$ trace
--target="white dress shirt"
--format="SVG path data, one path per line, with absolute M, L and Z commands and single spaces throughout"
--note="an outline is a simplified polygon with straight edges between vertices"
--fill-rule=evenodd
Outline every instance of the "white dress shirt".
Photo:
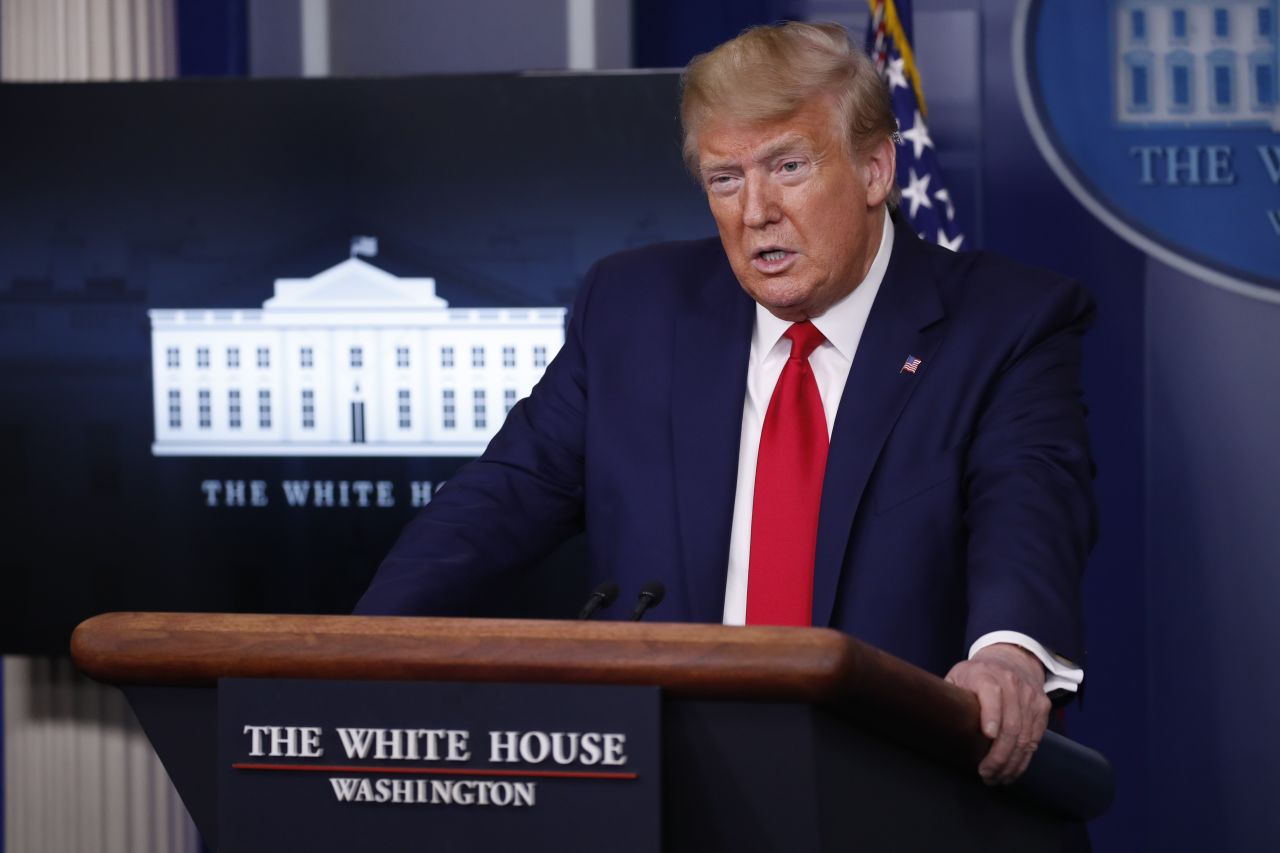
M 792 323 L 778 318 L 757 303 L 747 374 L 747 383 L 742 422 L 735 503 L 732 520 L 723 622 L 727 625 L 744 625 L 746 616 L 751 528 L 757 460 L 763 423 L 775 385 L 790 354 L 790 341 L 783 336 Z M 892 222 L 886 214 L 879 248 L 863 281 L 849 294 L 811 321 L 827 339 L 810 355 L 809 363 L 821 396 L 830 437 L 848 375 L 873 304 L 887 268 L 894 238 Z M 1083 670 L 1052 654 L 1032 638 L 1014 631 L 995 631 L 980 637 L 969 650 L 970 657 L 986 646 L 1001 642 L 1017 644 L 1036 656 L 1046 668 L 1046 690 L 1076 690 L 1083 679 Z

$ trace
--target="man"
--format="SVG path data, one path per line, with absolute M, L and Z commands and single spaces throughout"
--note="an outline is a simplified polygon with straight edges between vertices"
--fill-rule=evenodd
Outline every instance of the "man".
M 720 239 L 662 245 L 609 257 L 593 267 L 577 299 L 563 349 L 529 398 L 515 407 L 481 459 L 458 473 L 406 530 L 357 608 L 362 613 L 465 613 L 479 590 L 535 559 L 585 524 L 595 570 L 632 590 L 655 577 L 666 584 L 665 619 L 811 625 L 837 627 L 975 691 L 992 748 L 978 770 L 988 782 L 1009 782 L 1022 771 L 1043 734 L 1049 709 L 1045 687 L 1076 688 L 1082 651 L 1078 582 L 1092 538 L 1091 470 L 1078 380 L 1081 338 L 1093 315 L 1090 299 L 1072 283 L 982 254 L 955 254 L 922 242 L 888 212 L 895 172 L 894 123 L 885 87 L 839 26 L 786 25 L 753 29 L 689 64 L 682 101 L 686 160 L 707 194 Z

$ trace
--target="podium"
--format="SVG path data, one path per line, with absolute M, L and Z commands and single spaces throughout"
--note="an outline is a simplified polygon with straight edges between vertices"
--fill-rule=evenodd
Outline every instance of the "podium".
M 360 682 L 443 683 L 465 693 L 464 685 L 603 685 L 648 685 L 660 695 L 660 815 L 653 815 L 663 851 L 899 851 L 903 850 L 1050 851 L 1069 849 L 1084 838 L 1084 822 L 1109 807 L 1113 788 L 1112 769 L 1097 752 L 1049 734 L 1021 780 L 1008 788 L 987 788 L 974 770 L 989 743 L 980 732 L 976 696 L 846 635 L 827 629 L 643 623 L 286 615 L 111 613 L 88 619 L 74 631 L 72 660 L 86 675 L 122 688 L 208 845 L 220 851 L 219 808 L 218 693 L 235 679 L 300 680 L 336 683 L 340 692 L 360 692 Z M 615 849 L 606 840 L 569 844 L 575 828 L 565 825 L 565 843 L 541 847 L 535 839 L 520 846 L 529 849 Z M 431 849 L 481 849 L 434 833 Z M 422 837 L 405 840 L 404 849 L 423 849 Z M 394 840 L 367 849 L 397 850 Z M 414 819 L 432 821 L 430 807 Z

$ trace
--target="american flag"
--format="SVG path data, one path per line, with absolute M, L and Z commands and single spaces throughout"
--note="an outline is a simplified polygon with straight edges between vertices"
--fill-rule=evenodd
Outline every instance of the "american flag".
M 908 356 L 900 370 L 900 373 L 909 373 L 914 375 L 922 364 L 922 360 L 912 355 L 908 355 Z
M 901 192 L 900 208 L 913 228 L 921 237 L 953 250 L 960 249 L 965 239 L 956 221 L 954 204 L 943 182 L 935 149 L 925 121 L 927 110 L 911 42 L 911 0 L 868 0 L 871 12 L 867 36 L 867 51 L 889 85 L 901 139 L 897 159 L 897 179 Z
M 369 257 L 375 257 L 378 253 L 378 242 L 377 237 L 371 236 L 353 236 L 351 242 L 351 251 L 350 256 L 354 258 L 361 255 Z

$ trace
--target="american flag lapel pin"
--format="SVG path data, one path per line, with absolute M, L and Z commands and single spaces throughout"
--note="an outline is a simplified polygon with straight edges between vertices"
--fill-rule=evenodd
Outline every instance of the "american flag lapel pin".
M 916 374 L 922 364 L 922 360 L 912 355 L 908 355 L 899 372 L 901 374 Z

